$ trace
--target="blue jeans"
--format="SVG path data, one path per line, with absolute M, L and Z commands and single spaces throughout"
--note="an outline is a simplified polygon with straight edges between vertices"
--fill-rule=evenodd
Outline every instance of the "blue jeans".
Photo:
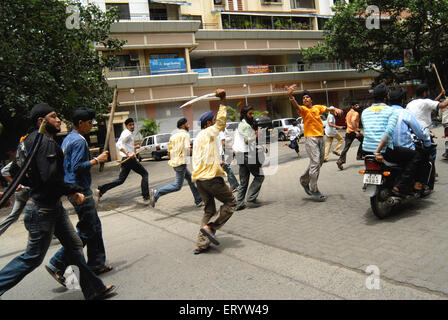
M 104 244 L 102 234 L 102 226 L 95 206 L 95 202 L 91 190 L 87 189 L 82 192 L 85 196 L 85 201 L 82 205 L 78 205 L 70 199 L 70 201 L 74 207 L 79 219 L 79 220 L 76 226 L 78 234 L 82 242 L 83 246 L 87 246 L 87 265 L 95 272 L 102 268 L 105 264 L 106 257 Z M 69 264 L 67 260 L 65 247 L 61 247 L 51 259 L 47 266 L 56 272 L 60 272 L 63 274 Z
M 0 271 L 0 296 L 21 281 L 25 276 L 31 272 L 41 264 L 50 245 L 54 233 L 55 235 L 66 249 L 67 257 L 70 264 L 78 266 L 80 273 L 80 285 L 85 298 L 89 299 L 103 292 L 106 288 L 103 283 L 90 269 L 87 265 L 82 250 L 82 243 L 75 230 L 65 210 L 60 202 L 55 208 L 47 209 L 41 208 L 30 200 L 26 205 L 24 222 L 25 226 L 29 233 L 28 244 L 25 253 L 15 258 Z
M 161 188 L 156 190 L 154 197 L 155 201 L 157 201 L 159 197 L 173 192 L 179 191 L 182 187 L 184 179 L 186 179 L 188 183 L 193 195 L 195 200 L 195 204 L 199 204 L 202 200 L 202 199 L 195 185 L 191 179 L 191 174 L 187 168 L 186 164 L 173 168 L 176 173 L 176 177 L 174 182 Z

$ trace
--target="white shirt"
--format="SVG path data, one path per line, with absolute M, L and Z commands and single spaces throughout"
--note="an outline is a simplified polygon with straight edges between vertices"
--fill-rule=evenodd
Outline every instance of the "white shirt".
M 301 131 L 300 127 L 296 126 L 292 126 L 294 127 L 290 128 L 288 132 L 289 136 L 289 140 L 292 141 L 298 138 L 299 138 Z
M 116 144 L 117 147 L 120 151 L 120 155 L 123 157 L 128 156 L 119 149 L 123 149 L 130 154 L 134 154 L 134 138 L 133 134 L 130 130 L 126 129 L 121 133 L 121 134 Z
M 335 125 L 335 118 L 333 114 L 329 113 L 328 117 L 327 118 L 327 123 L 325 129 L 325 135 L 329 137 L 333 137 L 337 134 L 337 130 L 335 127 L 331 127 L 330 124 L 330 123 L 334 125 Z
M 431 118 L 431 113 L 437 109 L 439 102 L 429 99 L 415 99 L 408 103 L 406 108 L 414 114 L 418 122 L 419 122 L 423 129 L 429 129 L 432 123 Z

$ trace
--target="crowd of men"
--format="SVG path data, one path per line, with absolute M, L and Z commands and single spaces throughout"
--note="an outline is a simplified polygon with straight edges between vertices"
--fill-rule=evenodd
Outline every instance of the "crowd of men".
M 25 211 L 25 226 L 30 234 L 26 252 L 15 258 L 0 271 L 0 296 L 19 282 L 42 263 L 54 234 L 62 246 L 45 267 L 51 276 L 62 285 L 66 285 L 64 270 L 71 264 L 79 268 L 81 289 L 86 299 L 105 299 L 115 291 L 115 285 L 106 286 L 98 276 L 113 269 L 106 261 L 106 252 L 102 234 L 102 226 L 95 204 L 107 191 L 124 183 L 131 170 L 141 175 L 141 193 L 144 202 L 154 207 L 163 195 L 179 191 L 186 179 L 196 204 L 204 209 L 193 254 L 208 252 L 211 244 L 219 245 L 216 233 L 230 218 L 236 210 L 244 210 L 248 202 L 256 202 L 264 181 L 263 164 L 259 150 L 258 132 L 254 119 L 254 107 L 244 106 L 240 112 L 240 120 L 230 146 L 223 135 L 227 120 L 226 92 L 220 88 L 214 93 L 220 100 L 220 106 L 216 116 L 211 110 L 200 116 L 201 130 L 191 147 L 188 120 L 182 117 L 177 123 L 178 130 L 171 136 L 168 149 L 169 163 L 175 173 L 175 182 L 158 189 L 149 189 L 148 172 L 137 160 L 133 133 L 135 128 L 133 119 L 127 119 L 117 144 L 122 159 L 119 178 L 92 190 L 91 168 L 108 160 L 108 151 L 90 160 L 88 145 L 84 137 L 92 129 L 95 112 L 88 108 L 79 108 L 72 113 L 73 128 L 60 147 L 54 139 L 62 123 L 53 107 L 43 103 L 33 106 L 30 117 L 35 128 L 20 140 L 15 159 L 1 171 L 12 184 L 14 175 L 26 166 L 26 173 L 15 193 L 14 205 L 8 217 L 0 223 L 0 235 Z M 289 100 L 303 120 L 305 145 L 310 164 L 299 180 L 306 194 L 318 201 L 325 201 L 327 197 L 318 190 L 318 179 L 322 164 L 327 161 L 333 139 L 338 141 L 333 153 L 339 156 L 337 166 L 342 171 L 347 152 L 355 138 L 361 142 L 356 155 L 358 160 L 371 153 L 380 162 L 386 160 L 403 166 L 403 172 L 392 191 L 399 197 L 415 191 L 428 191 L 431 187 L 424 178 L 427 171 L 424 164 L 428 157 L 434 163 L 436 155 L 430 130 L 431 112 L 448 107 L 448 100 L 440 101 L 428 99 L 429 89 L 425 84 L 417 87 L 417 98 L 405 105 L 405 95 L 402 89 L 390 89 L 383 83 L 373 89 L 374 103 L 360 113 L 359 102 L 353 101 L 346 117 L 345 146 L 340 154 L 343 139 L 337 131 L 344 128 L 336 125 L 335 117 L 343 114 L 342 109 L 313 104 L 311 92 L 303 91 L 299 102 L 295 99 L 296 84 L 286 88 Z M 60 199 L 63 195 L 68 197 L 78 216 L 78 222 L 75 230 Z M 290 135 L 290 147 L 295 150 L 300 158 L 298 143 L 300 131 L 296 123 Z M 239 168 L 239 182 L 236 178 L 226 158 L 226 148 L 231 148 L 231 159 L 235 158 Z M 320 115 L 330 112 L 325 129 Z M 187 169 L 187 159 L 192 156 L 192 172 Z M 421 140 L 424 147 L 420 149 L 415 142 L 414 136 Z M 217 210 L 215 199 L 223 203 Z M 84 256 L 83 247 L 87 247 L 87 261 Z M 30 159 L 31 152 L 36 146 L 37 150 Z M 361 133 L 361 122 L 365 134 Z M 250 176 L 254 179 L 249 186 Z

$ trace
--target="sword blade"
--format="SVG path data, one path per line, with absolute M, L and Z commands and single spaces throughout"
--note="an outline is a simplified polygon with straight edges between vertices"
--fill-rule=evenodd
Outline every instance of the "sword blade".
M 192 104 L 206 98 L 215 96 L 215 93 L 208 93 L 210 94 L 206 94 L 195 98 L 185 103 L 181 106 L 178 108 L 182 108 L 184 107 Z

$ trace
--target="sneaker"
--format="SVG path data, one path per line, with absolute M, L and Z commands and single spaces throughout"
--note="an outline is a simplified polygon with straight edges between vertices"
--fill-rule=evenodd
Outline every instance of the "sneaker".
M 204 206 L 204 202 L 202 201 L 197 204 L 194 204 L 198 207 L 200 207 Z
M 150 196 L 144 196 L 143 199 L 143 203 L 146 205 L 150 204 L 150 198 L 151 200 Z
M 149 200 L 151 207 L 153 207 L 154 209 L 156 201 L 155 198 L 155 191 L 157 190 L 153 189 L 150 189 L 150 194 L 149 196 L 150 200 Z

